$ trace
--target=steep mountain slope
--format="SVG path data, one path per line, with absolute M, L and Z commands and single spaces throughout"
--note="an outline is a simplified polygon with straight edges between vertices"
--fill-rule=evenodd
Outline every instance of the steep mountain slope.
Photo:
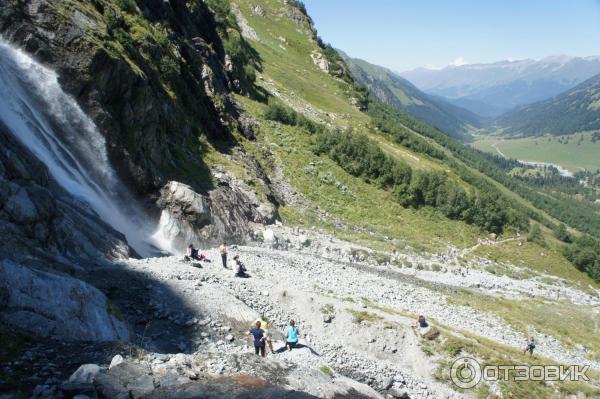
M 370 92 L 382 101 L 396 108 L 407 112 L 414 117 L 440 129 L 459 139 L 469 138 L 469 132 L 479 127 L 480 118 L 471 112 L 448 103 L 443 100 L 426 95 L 409 82 L 388 69 L 371 64 L 363 60 L 351 58 L 342 53 L 344 59 L 348 65 L 355 80 L 368 88 Z
M 600 73 L 568 91 L 545 101 L 518 108 L 502 115 L 496 119 L 495 123 L 502 133 L 508 135 L 531 136 L 537 136 L 545 134 L 562 135 L 585 131 L 591 131 L 600 129 Z
M 547 99 L 567 90 L 586 80 L 600 72 L 600 57 L 588 57 L 584 58 L 560 56 L 537 60 L 502 61 L 490 64 L 470 64 L 459 66 L 449 66 L 439 70 L 421 68 L 399 73 L 428 94 L 438 95 L 451 100 L 456 104 L 484 116 L 496 116 L 514 107 Z
M 498 390 L 517 397 L 542 398 L 598 394 L 599 346 L 597 335 L 598 283 L 564 259 L 562 243 L 549 232 L 558 218 L 575 227 L 596 228 L 594 208 L 586 214 L 570 201 L 557 213 L 557 199 L 549 193 L 531 190 L 508 177 L 510 162 L 481 155 L 443 133 L 379 101 L 355 84 L 343 59 L 319 38 L 301 2 L 289 0 L 172 0 L 16 1 L 0 2 L 0 27 L 10 49 L 1 60 L 2 103 L 17 97 L 0 113 L 0 228 L 4 234 L 0 246 L 0 340 L 0 394 L 34 398 L 87 396 L 159 398 L 200 397 L 379 398 L 387 396 L 421 398 L 486 396 Z M 532 363 L 522 352 L 523 339 L 538 336 L 540 362 L 592 365 L 591 382 L 545 384 L 502 381 L 500 386 L 483 383 L 472 392 L 458 392 L 448 377 L 448 366 L 465 352 L 486 364 Z M 105 165 L 112 184 L 89 188 L 96 192 L 132 188 L 133 194 L 117 202 L 119 218 L 134 222 L 129 205 L 138 204 L 149 222 L 169 238 L 175 255 L 138 259 L 116 221 L 104 217 L 76 187 L 91 186 L 103 179 L 78 179 L 79 186 L 64 183 L 79 173 L 59 174 L 65 164 L 82 173 Z M 254 356 L 247 326 L 259 317 L 267 322 L 277 351 L 266 359 Z M 251 277 L 242 280 L 222 266 L 215 242 L 225 240 L 248 268 Z M 23 90 L 7 90 L 25 77 L 4 68 L 16 63 L 23 70 L 45 71 L 55 78 L 50 92 L 45 80 L 30 80 Z M 296 319 L 304 335 L 294 351 L 281 351 L 282 329 Z M 192 242 L 213 262 L 186 261 L 181 250 Z M 423 312 L 435 329 L 414 331 L 409 325 Z M 44 133 L 47 145 L 34 145 L 23 136 Z M 13 55 L 21 45 L 25 60 Z

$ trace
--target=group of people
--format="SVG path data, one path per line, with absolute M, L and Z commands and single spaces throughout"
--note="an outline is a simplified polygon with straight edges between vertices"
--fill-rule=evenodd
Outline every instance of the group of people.
M 211 262 L 211 260 L 209 259 L 191 244 L 189 244 L 187 248 L 186 254 L 184 259 L 188 261 Z M 235 277 L 247 278 L 251 276 L 247 273 L 247 269 L 243 262 L 239 258 L 239 254 L 233 257 L 236 265 L 236 270 Z M 218 249 L 221 257 L 222 263 L 223 268 L 228 269 L 227 262 L 228 248 L 226 242 L 222 242 Z
M 272 354 L 275 354 L 273 347 L 271 336 L 268 329 L 268 323 L 261 320 L 256 320 L 250 327 L 247 335 L 253 335 L 255 354 L 264 357 L 266 356 L 266 347 L 268 346 Z M 300 332 L 294 320 L 290 320 L 289 324 L 286 328 L 285 332 L 286 346 L 287 350 L 290 351 L 297 346 L 300 334 Z

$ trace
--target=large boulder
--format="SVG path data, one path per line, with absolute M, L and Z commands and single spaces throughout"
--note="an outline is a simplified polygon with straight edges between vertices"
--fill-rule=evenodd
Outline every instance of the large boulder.
M 164 236 L 171 240 L 174 252 L 182 252 L 189 243 L 199 243 L 207 245 L 214 245 L 224 240 L 238 243 L 245 242 L 250 234 L 249 223 L 257 212 L 256 205 L 249 195 L 232 182 L 221 181 L 219 185 L 204 195 L 198 193 L 189 186 L 179 182 L 171 181 L 164 186 L 157 204 L 162 210 L 159 225 Z
M 69 276 L 28 268 L 7 259 L 0 261 L 0 317 L 3 322 L 39 336 L 65 340 L 98 341 L 107 341 L 128 340 L 129 332 L 124 322 L 111 312 L 111 307 L 105 295 L 97 289 L 82 281 Z

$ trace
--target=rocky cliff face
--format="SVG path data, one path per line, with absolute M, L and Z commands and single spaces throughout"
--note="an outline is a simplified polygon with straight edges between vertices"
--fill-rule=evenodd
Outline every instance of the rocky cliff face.
M 83 204 L 73 199 L 53 180 L 45 166 L 12 137 L 0 122 L 0 236 L 0 318 L 3 323 L 45 337 L 75 340 L 108 340 L 127 339 L 128 329 L 119 321 L 109 314 L 105 295 L 90 285 L 69 275 L 84 274 L 89 270 L 102 266 L 106 259 L 120 259 L 129 256 L 129 248 L 124 237 L 103 222 Z
M 210 198 L 223 198 L 223 187 L 215 180 L 203 159 L 207 142 L 216 141 L 226 152 L 236 147 L 235 131 L 248 138 L 254 138 L 253 124 L 231 97 L 232 92 L 248 93 L 251 89 L 251 71 L 258 66 L 258 60 L 243 39 L 228 9 L 211 11 L 204 2 L 147 0 L 114 2 L 107 0 L 56 2 L 45 0 L 15 1 L 10 0 L 0 5 L 0 34 L 58 72 L 62 87 L 73 95 L 106 137 L 111 161 L 121 177 L 137 195 L 142 196 L 157 219 L 162 210 L 180 206 L 161 194 L 161 190 L 172 181 L 180 182 L 202 197 L 212 215 L 226 214 L 229 203 Z M 267 203 L 257 203 L 235 187 L 230 187 L 237 203 L 251 204 L 223 224 L 218 217 L 200 221 L 200 229 L 208 222 L 212 228 L 192 232 L 191 236 L 244 241 L 247 225 L 259 206 L 273 208 Z M 169 222 L 182 222 L 176 229 L 185 230 L 187 225 L 198 226 L 198 220 L 182 220 L 180 215 Z M 250 168 L 260 168 L 256 162 L 249 162 Z M 251 174 L 265 175 L 262 170 Z
M 236 144 L 236 139 L 254 139 L 254 123 L 233 100 L 232 92 L 250 94 L 253 70 L 258 61 L 242 38 L 228 10 L 210 10 L 203 1 L 163 0 L 83 1 L 9 0 L 0 3 L 0 34 L 14 46 L 21 48 L 58 73 L 61 88 L 73 96 L 105 137 L 110 160 L 119 176 L 158 220 L 174 240 L 173 250 L 180 251 L 189 242 L 215 243 L 222 240 L 243 242 L 250 232 L 248 222 L 257 219 L 273 222 L 277 215 L 269 180 L 256 161 Z M 105 294 L 95 289 L 88 272 L 110 261 L 134 255 L 124 236 L 105 223 L 87 206 L 66 192 L 51 176 L 46 166 L 13 136 L 13 132 L 0 123 L 0 253 L 5 261 L 0 281 L 2 321 L 29 332 L 53 338 L 73 340 L 114 340 L 127 338 L 128 330 L 109 314 Z M 203 155 L 211 142 L 234 157 L 246 174 L 255 177 L 264 194 L 260 197 L 250 186 L 227 171 L 204 164 Z

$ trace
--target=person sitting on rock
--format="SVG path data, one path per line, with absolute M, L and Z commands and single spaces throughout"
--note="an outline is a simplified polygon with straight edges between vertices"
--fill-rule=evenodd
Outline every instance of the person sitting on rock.
M 186 256 L 189 260 L 193 260 L 209 262 L 211 261 L 205 257 L 207 256 L 199 253 L 199 250 L 194 248 L 193 244 L 189 244 L 187 250 Z
M 297 345 L 300 333 L 298 327 L 296 327 L 296 324 L 294 320 L 290 320 L 289 324 L 290 325 L 286 327 L 286 334 L 285 332 L 286 340 L 286 346 L 290 352 L 296 345 Z
M 251 277 L 247 274 L 247 270 L 244 264 L 239 260 L 239 256 L 237 254 L 234 258 L 234 259 L 236 263 L 236 272 L 235 276 L 238 277 L 246 278 Z
M 421 328 L 425 328 L 429 327 L 429 325 L 423 315 L 419 315 L 416 321 L 414 326 L 417 327 Z
M 258 320 L 252 324 L 250 329 L 246 335 L 251 335 L 254 337 L 254 341 L 255 355 L 259 355 L 259 351 L 263 358 L 266 356 L 266 352 L 265 348 L 266 348 L 265 342 L 266 338 L 264 330 L 261 329 L 261 322 L 262 321 Z

